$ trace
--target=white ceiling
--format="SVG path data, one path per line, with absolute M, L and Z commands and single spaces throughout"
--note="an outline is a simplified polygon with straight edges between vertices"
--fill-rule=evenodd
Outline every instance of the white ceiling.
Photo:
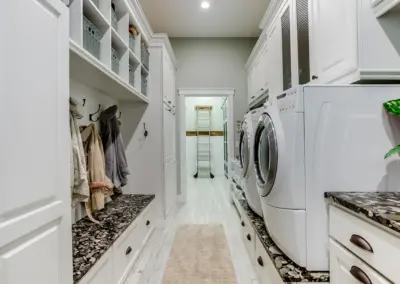
M 202 0 L 140 0 L 141 5 L 147 17 L 154 32 L 161 32 L 166 33 L 171 37 L 257 37 L 260 33 L 258 26 L 269 4 L 270 0 L 208 0 L 211 5 L 209 9 L 205 10 L 200 7 Z

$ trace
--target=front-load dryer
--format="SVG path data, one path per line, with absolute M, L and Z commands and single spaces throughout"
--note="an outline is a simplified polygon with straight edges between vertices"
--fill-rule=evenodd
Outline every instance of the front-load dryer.
M 252 110 L 246 114 L 245 119 L 242 125 L 240 136 L 240 142 L 239 146 L 240 156 L 240 163 L 242 171 L 242 187 L 249 205 L 254 212 L 260 216 L 263 214 L 260 197 L 257 190 L 256 179 L 256 175 L 254 169 L 253 149 L 254 149 L 253 143 L 254 141 L 254 131 L 258 121 L 259 117 L 263 111 L 263 107 L 256 109 Z
M 382 104 L 386 101 L 399 98 L 400 85 L 355 85 L 343 86 L 325 85 L 323 86 L 300 86 L 279 95 L 268 103 L 261 116 L 255 132 L 254 155 L 258 189 L 261 197 L 264 219 L 271 237 L 282 251 L 297 264 L 311 271 L 328 271 L 328 209 L 324 199 L 324 192 L 341 191 L 398 191 L 400 182 L 400 158 L 394 157 L 390 160 L 384 160 L 384 154 L 400 142 L 399 128 L 391 128 L 393 118 L 385 113 Z

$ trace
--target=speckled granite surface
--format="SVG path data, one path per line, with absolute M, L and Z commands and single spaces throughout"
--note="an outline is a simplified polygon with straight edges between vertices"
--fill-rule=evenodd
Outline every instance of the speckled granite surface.
M 122 195 L 115 200 L 107 204 L 105 209 L 98 212 L 93 213 L 94 218 L 100 221 L 100 225 L 92 222 L 86 217 L 72 225 L 73 251 L 73 276 L 74 284 L 78 282 L 111 246 L 115 241 L 149 204 L 154 199 L 155 195 Z
M 325 192 L 325 198 L 346 208 L 357 213 L 361 214 L 370 219 L 399 233 L 400 233 L 400 192 Z
M 264 247 L 275 266 L 282 279 L 284 283 L 295 283 L 310 282 L 329 283 L 329 272 L 310 272 L 305 269 L 298 266 L 285 255 L 283 254 L 273 241 L 269 235 L 266 228 L 263 218 L 255 214 L 248 205 L 247 201 L 244 199 L 238 199 L 240 205 L 251 222 L 254 229 Z

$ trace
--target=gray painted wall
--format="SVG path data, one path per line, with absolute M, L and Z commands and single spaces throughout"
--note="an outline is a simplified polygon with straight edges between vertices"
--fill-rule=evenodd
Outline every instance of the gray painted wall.
M 177 61 L 176 88 L 233 88 L 236 90 L 234 100 L 235 107 L 234 112 L 235 120 L 242 120 L 245 113 L 248 107 L 247 98 L 247 74 L 244 66 L 256 42 L 257 38 L 215 38 L 172 38 L 171 42 Z

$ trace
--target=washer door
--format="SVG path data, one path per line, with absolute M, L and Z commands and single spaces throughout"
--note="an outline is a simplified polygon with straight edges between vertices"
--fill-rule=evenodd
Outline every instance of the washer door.
M 268 195 L 271 191 L 274 185 L 276 177 L 277 172 L 278 160 L 278 151 L 277 138 L 275 129 L 274 124 L 270 116 L 266 112 L 261 117 L 256 129 L 254 144 L 254 160 L 258 185 L 260 194 L 264 197 Z
M 240 142 L 239 146 L 240 158 L 240 164 L 242 171 L 242 177 L 245 177 L 247 174 L 249 166 L 249 152 L 248 141 L 247 128 L 245 124 L 244 123 L 240 133 Z

